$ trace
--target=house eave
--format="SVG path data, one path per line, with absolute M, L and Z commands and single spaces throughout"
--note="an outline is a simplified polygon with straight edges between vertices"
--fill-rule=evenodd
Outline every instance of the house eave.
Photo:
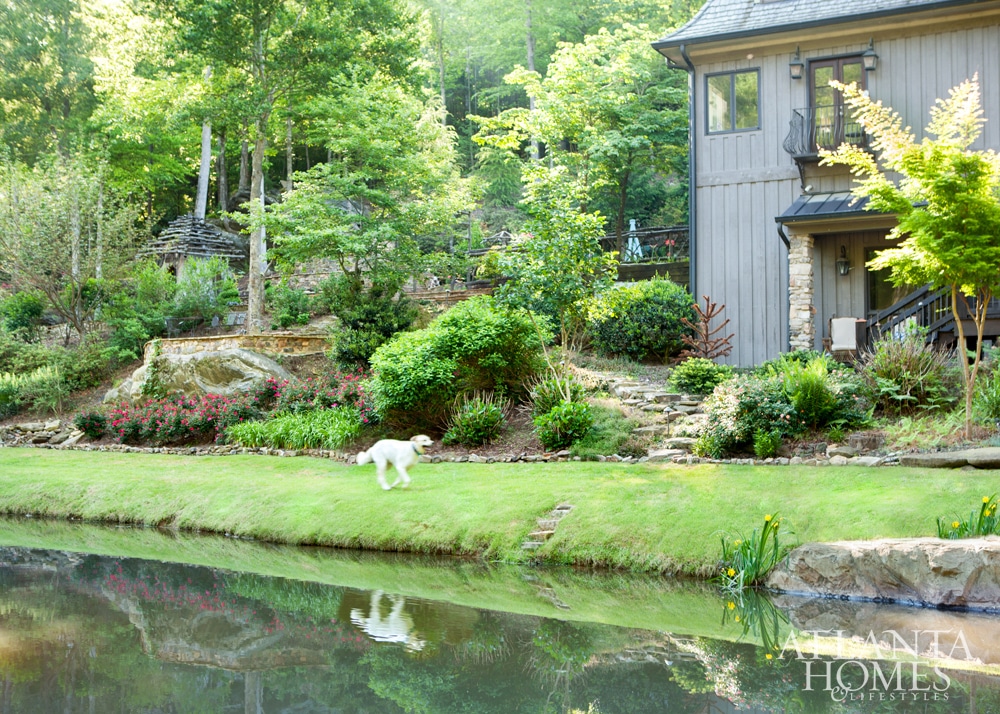
M 941 0 L 918 7 L 896 8 L 842 17 L 826 18 L 725 33 L 712 33 L 688 36 L 669 36 L 652 43 L 652 47 L 672 62 L 680 62 L 679 48 L 683 46 L 701 53 L 716 51 L 738 51 L 742 40 L 757 40 L 758 46 L 761 40 L 767 40 L 766 44 L 798 44 L 804 41 L 801 34 L 823 29 L 824 34 L 834 36 L 862 32 L 873 34 L 872 22 L 882 21 L 876 33 L 893 28 L 894 23 L 884 21 L 908 19 L 912 22 L 921 22 L 937 18 L 949 21 L 957 18 L 948 11 L 967 9 L 969 14 L 983 14 L 1000 10 L 1000 3 L 995 0 Z

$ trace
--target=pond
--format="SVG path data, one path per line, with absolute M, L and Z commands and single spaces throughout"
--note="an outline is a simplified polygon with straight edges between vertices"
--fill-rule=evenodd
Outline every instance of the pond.
M 336 712 L 603 713 L 773 711 L 840 711 L 1000 712 L 1000 617 L 789 597 L 726 599 L 702 584 L 574 570 L 507 567 L 468 561 L 283 547 L 144 529 L 116 529 L 29 520 L 0 522 L 0 712 L 215 712 L 274 713 Z

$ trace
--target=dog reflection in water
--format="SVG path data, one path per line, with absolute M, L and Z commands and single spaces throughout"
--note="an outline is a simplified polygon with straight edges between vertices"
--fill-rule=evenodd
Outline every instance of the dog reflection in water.
M 414 622 L 410 614 L 404 611 L 405 598 L 398 595 L 385 595 L 383 591 L 377 590 L 371 593 L 368 616 L 359 608 L 353 608 L 350 612 L 350 618 L 353 624 L 370 636 L 374 641 L 381 642 L 401 643 L 410 651 L 422 651 L 427 643 L 414 629 Z M 382 610 L 383 597 L 387 598 L 391 607 L 387 616 L 383 617 Z
M 402 482 L 402 488 L 407 488 L 411 480 L 406 470 L 417 464 L 426 448 L 434 443 L 430 438 L 424 435 L 413 436 L 409 441 L 385 439 L 379 441 L 366 451 L 360 452 L 357 457 L 357 464 L 362 465 L 374 461 L 376 465 L 378 483 L 385 490 L 389 490 Z M 389 464 L 393 465 L 397 472 L 398 476 L 391 486 L 386 483 L 385 475 Z

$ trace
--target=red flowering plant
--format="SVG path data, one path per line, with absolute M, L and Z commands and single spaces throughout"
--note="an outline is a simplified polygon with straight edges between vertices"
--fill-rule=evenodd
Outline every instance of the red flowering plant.
M 122 403 L 111 410 L 109 431 L 117 442 L 131 444 L 152 443 L 157 445 L 219 441 L 227 426 L 243 421 L 262 418 L 264 411 L 258 407 L 259 398 L 253 394 L 232 397 L 210 394 L 200 398 L 190 397 L 173 397 L 149 401 L 137 406 Z
M 347 406 L 352 406 L 358 408 L 362 423 L 368 423 L 372 415 L 371 401 L 365 392 L 364 383 L 368 376 L 362 368 L 347 372 L 335 370 L 316 378 L 309 378 L 301 382 L 292 384 L 285 380 L 279 381 L 269 378 L 267 384 L 274 389 L 274 411 L 296 413 L 321 409 L 329 409 Z

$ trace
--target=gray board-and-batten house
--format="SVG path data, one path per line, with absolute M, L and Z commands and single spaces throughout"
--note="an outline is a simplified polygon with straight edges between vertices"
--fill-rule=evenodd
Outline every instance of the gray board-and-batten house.
M 1000 148 L 1000 0 L 708 0 L 692 21 L 653 45 L 675 67 L 689 72 L 691 135 L 691 288 L 725 306 L 735 335 L 731 363 L 750 366 L 790 349 L 822 349 L 833 318 L 853 318 L 871 334 L 902 323 L 923 325 L 945 342 L 954 331 L 945 296 L 890 286 L 886 274 L 867 270 L 865 264 L 877 250 L 893 244 L 884 237 L 895 221 L 892 216 L 868 212 L 850 198 L 851 177 L 845 168 L 818 166 L 817 147 L 833 148 L 845 141 L 866 144 L 867 139 L 828 80 L 857 81 L 871 96 L 898 111 L 920 140 L 932 105 L 958 83 L 978 73 L 987 123 L 975 148 Z

